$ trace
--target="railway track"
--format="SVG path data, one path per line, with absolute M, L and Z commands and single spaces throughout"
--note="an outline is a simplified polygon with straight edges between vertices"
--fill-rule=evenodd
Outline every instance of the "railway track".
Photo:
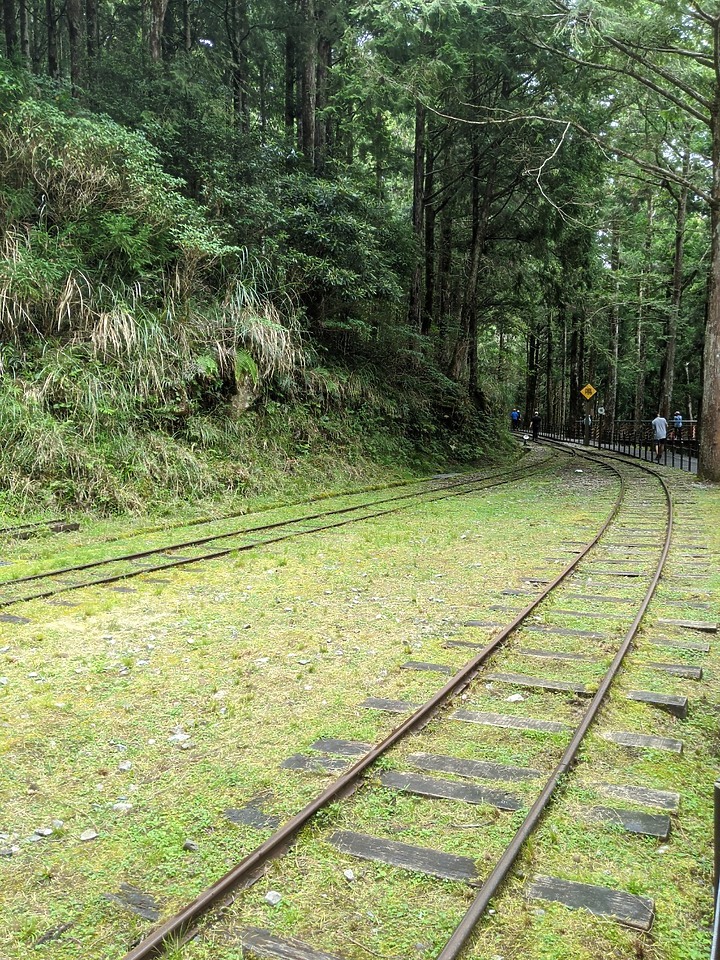
M 552 802 L 557 809 L 580 752 L 592 739 L 662 575 L 673 533 L 673 505 L 666 482 L 646 467 L 577 454 L 579 461 L 614 473 L 620 485 L 618 497 L 596 535 L 586 542 L 565 544 L 562 568 L 530 579 L 506 590 L 507 602 L 494 605 L 495 620 L 469 620 L 465 627 L 478 638 L 450 641 L 454 665 L 408 661 L 401 669 L 411 691 L 449 673 L 449 678 L 423 702 L 370 697 L 358 707 L 405 717 L 378 745 L 328 738 L 313 744 L 313 753 L 288 756 L 280 776 L 301 777 L 340 775 L 231 870 L 127 953 L 124 960 L 147 960 L 185 936 L 212 940 L 212 956 L 274 957 L 295 960 L 350 960 L 373 952 L 347 933 L 347 921 L 317 924 L 318 943 L 306 934 L 314 928 L 311 912 L 297 921 L 297 931 L 267 929 L 256 922 L 268 907 L 255 895 L 239 893 L 267 873 L 275 886 L 296 888 L 306 870 L 323 870 L 306 851 L 321 848 L 350 884 L 358 863 L 376 863 L 378 896 L 384 872 L 401 868 L 403 876 L 429 876 L 477 891 L 461 920 L 429 956 L 447 960 L 461 956 Z M 646 931 L 652 925 L 653 899 L 612 885 L 586 884 L 564 877 L 538 876 L 530 882 L 527 895 L 542 901 L 558 901 Z M 659 718 L 687 716 L 688 697 L 656 691 L 651 687 L 620 694 L 637 705 L 641 731 L 604 730 L 602 736 L 622 750 L 678 750 L 679 741 L 653 733 Z M 438 818 L 444 825 L 434 845 L 409 844 L 366 832 L 367 810 L 392 795 L 410 804 L 421 832 Z M 463 822 L 451 829 L 440 810 L 445 803 L 462 822 L 461 809 L 493 809 L 508 820 L 491 862 L 479 862 Z M 462 725 L 503 743 L 500 754 L 528 739 L 537 746 L 537 769 L 449 752 Z M 588 816 L 637 833 L 653 835 L 670 827 L 667 815 L 644 815 L 622 806 L 592 808 Z M 625 782 L 619 768 L 616 783 L 606 784 L 608 796 L 650 807 L 674 802 L 662 784 L 637 788 Z M 258 800 L 237 812 L 238 822 L 269 827 Z M 659 677 L 693 675 L 674 664 L 649 662 L 648 669 Z M 668 639 L 657 655 L 680 648 L 694 649 L 692 642 Z M 454 916 L 468 896 L 458 892 L 450 900 Z M 222 920 L 218 923 L 197 927 L 208 913 Z M 316 828 L 318 813 L 332 809 Z M 338 892 L 338 910 L 347 897 Z
M 523 465 L 502 473 L 461 476 L 442 480 L 426 489 L 301 515 L 292 519 L 258 524 L 136 551 L 11 578 L 0 581 L 0 609 L 40 599 L 46 599 L 84 588 L 115 584 L 135 578 L 187 566 L 278 543 L 291 538 L 305 536 L 388 515 L 424 503 L 471 494 L 529 476 L 547 466 L 540 462 L 530 467 Z M 10 622 L 18 622 L 22 619 L 5 613 L 0 618 Z

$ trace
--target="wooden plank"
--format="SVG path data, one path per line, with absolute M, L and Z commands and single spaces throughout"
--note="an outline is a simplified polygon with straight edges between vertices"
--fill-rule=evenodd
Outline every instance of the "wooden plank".
M 602 640 L 609 639 L 609 634 L 602 632 L 590 631 L 572 628 L 564 628 L 552 625 L 544 624 L 522 624 L 522 630 L 529 632 L 535 632 L 548 633 L 563 636 L 578 636 L 590 639 L 595 639 Z
M 102 898 L 118 905 L 122 908 L 148 921 L 156 922 L 160 915 L 160 905 L 148 894 L 135 887 L 123 882 L 118 892 L 113 894 L 107 893 L 102 895 Z
M 703 671 L 701 667 L 688 666 L 683 664 L 674 664 L 658 662 L 650 662 L 643 664 L 644 667 L 664 672 L 670 675 L 699 681 L 703 676 Z
M 629 598 L 616 597 L 612 596 L 606 596 L 598 594 L 578 594 L 575 593 L 566 595 L 567 599 L 579 600 L 584 601 L 605 603 L 624 604 L 635 603 L 635 601 Z
M 280 824 L 280 817 L 265 814 L 260 808 L 260 800 L 255 800 L 250 802 L 242 808 L 228 808 L 223 811 L 223 815 L 234 824 L 242 826 L 248 826 L 258 829 L 270 829 L 275 830 Z
M 478 712 L 461 709 L 450 715 L 450 719 L 513 729 L 552 733 L 568 732 L 571 728 L 564 724 L 552 721 L 541 720 L 498 714 L 490 712 Z
M 322 738 L 311 744 L 310 748 L 317 751 L 351 757 L 358 757 L 363 756 L 370 751 L 371 745 L 363 742 L 329 738 Z
M 439 664 L 424 662 L 412 661 L 408 661 L 401 666 L 401 669 L 405 669 L 429 672 L 435 672 L 447 675 L 452 675 L 454 672 L 452 668 L 448 666 Z
M 477 872 L 474 861 L 467 857 L 449 854 L 432 849 L 355 833 L 350 831 L 338 830 L 329 838 L 329 842 L 343 852 L 362 859 L 370 860 L 445 879 L 464 881 L 477 879 Z
M 659 618 L 656 623 L 666 626 L 670 626 L 682 629 L 692 630 L 702 632 L 713 633 L 717 633 L 718 628 L 717 622 L 697 621 L 677 619 Z
M 654 901 L 644 897 L 604 887 L 574 882 L 555 877 L 536 876 L 528 891 L 529 898 L 562 903 L 572 909 L 584 909 L 595 915 L 608 917 L 633 928 L 646 931 L 651 928 L 654 917 Z
M 598 791 L 614 799 L 635 803 L 642 806 L 653 807 L 673 812 L 678 812 L 680 797 L 678 793 L 643 787 L 600 783 L 592 786 Z
M 300 754 L 296 754 L 289 757 L 280 764 L 281 768 L 307 772 L 327 774 L 338 773 L 342 772 L 348 767 L 348 760 L 335 757 L 319 756 L 308 756 Z
M 688 705 L 688 701 L 687 697 L 644 691 L 632 690 L 627 695 L 627 699 L 647 704 L 656 707 L 681 719 L 687 718 Z
M 644 574 L 640 571 L 622 571 L 613 569 L 609 570 L 598 570 L 594 569 L 590 572 L 592 576 L 613 576 L 631 578 L 638 578 L 648 574 Z
M 593 696 L 592 692 L 584 684 L 578 683 L 552 680 L 513 673 L 491 673 L 486 675 L 486 680 L 501 682 L 529 688 L 537 688 L 553 692 L 568 692 L 577 694 L 581 696 Z
M 589 812 L 590 818 L 614 824 L 621 825 L 627 832 L 655 837 L 665 841 L 669 835 L 671 827 L 670 818 L 665 814 L 652 814 L 620 808 L 604 807 L 594 807 Z
M 523 803 L 517 798 L 505 792 L 473 784 L 446 780 L 417 774 L 394 771 L 389 771 L 380 775 L 380 783 L 386 788 L 438 799 L 451 799 L 473 804 L 487 804 L 502 810 L 516 811 L 523 808 Z
M 567 616 L 571 617 L 591 619 L 616 619 L 627 615 L 622 613 L 610 612 L 580 611 L 576 610 L 559 608 L 552 608 L 549 612 L 553 615 Z
M 661 750 L 681 754 L 683 749 L 683 745 L 682 741 L 670 738 L 643 735 L 622 731 L 604 733 L 604 738 L 621 746 L 643 748 Z
M 586 654 L 546 650 L 528 649 L 522 648 L 515 651 L 518 655 L 549 659 L 579 661 L 595 662 L 599 662 L 599 658 Z
M 12 614 L 6 613 L 2 613 L 0 616 L 0 621 L 13 624 L 27 624 L 33 622 L 28 618 L 19 616 Z
M 540 772 L 529 768 L 443 755 L 437 755 L 420 752 L 409 755 L 407 759 L 408 763 L 421 769 L 452 774 L 472 778 L 515 782 L 538 778 L 542 775 Z
M 361 708 L 371 709 L 394 713 L 406 713 L 416 710 L 421 704 L 397 700 L 370 697 L 360 704 Z
M 647 639 L 651 644 L 668 648 L 705 653 L 710 652 L 710 644 L 706 642 L 674 640 L 668 637 L 662 636 Z
M 250 927 L 236 933 L 232 932 L 230 939 L 239 944 L 243 952 L 247 957 L 268 958 L 275 960 L 343 960 L 339 956 L 316 950 L 298 939 L 288 937 L 282 939 L 274 936 L 266 929 Z

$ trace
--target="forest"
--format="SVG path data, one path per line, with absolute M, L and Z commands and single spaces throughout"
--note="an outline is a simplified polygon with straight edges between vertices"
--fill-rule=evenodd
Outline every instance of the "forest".
M 627 0 L 180 0 L 2 0 L 5 59 L 0 60 L 0 432 L 5 449 L 0 486 L 14 496 L 38 495 L 114 509 L 139 505 L 160 485 L 184 494 L 246 484 L 270 445 L 299 462 L 324 443 L 350 457 L 469 459 L 484 447 L 506 443 L 509 408 L 540 411 L 546 424 L 572 424 L 582 417 L 581 387 L 592 382 L 608 425 L 622 420 L 641 425 L 661 411 L 699 421 L 701 477 L 720 481 L 720 2 Z

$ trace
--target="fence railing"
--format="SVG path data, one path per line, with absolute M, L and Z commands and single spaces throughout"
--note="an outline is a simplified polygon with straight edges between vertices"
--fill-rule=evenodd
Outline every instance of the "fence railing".
M 656 443 L 651 422 L 619 421 L 609 424 L 599 417 L 586 424 L 583 419 L 563 425 L 554 424 L 541 426 L 540 435 L 581 444 L 585 442 L 596 447 L 612 450 L 650 462 L 656 461 Z M 669 425 L 668 435 L 662 446 L 659 462 L 668 466 L 696 473 L 698 452 L 697 421 L 686 421 L 679 432 Z

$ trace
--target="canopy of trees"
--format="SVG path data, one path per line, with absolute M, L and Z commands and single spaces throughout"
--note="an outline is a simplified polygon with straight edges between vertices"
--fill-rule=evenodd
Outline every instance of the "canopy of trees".
M 200 407 L 267 391 L 349 393 L 349 379 L 375 376 L 379 391 L 390 381 L 427 397 L 439 426 L 465 406 L 486 413 L 520 403 L 558 424 L 578 420 L 584 382 L 596 385 L 608 419 L 647 420 L 660 410 L 701 416 L 701 473 L 720 481 L 720 7 L 692 2 L 523 0 L 486 5 L 476 0 L 116 0 L 2 0 L 6 59 L 0 72 L 0 329 L 5 369 L 41 370 L 40 356 L 55 355 L 54 377 L 38 388 L 53 411 L 80 405 L 61 366 L 81 359 L 87 397 L 94 365 L 130 384 L 134 409 L 177 423 Z

